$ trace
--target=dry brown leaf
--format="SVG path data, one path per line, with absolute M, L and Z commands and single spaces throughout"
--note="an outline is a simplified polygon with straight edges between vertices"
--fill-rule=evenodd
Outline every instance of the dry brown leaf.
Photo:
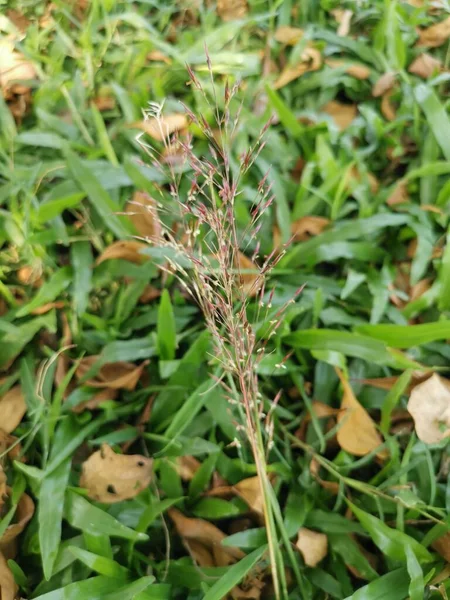
M 27 29 L 31 23 L 28 18 L 19 11 L 17 10 L 11 9 L 6 12 L 6 16 L 21 33 L 25 33 Z
M 318 563 L 326 557 L 328 550 L 328 540 L 326 535 L 303 527 L 299 531 L 296 546 L 302 555 L 306 565 L 310 567 L 316 567 Z
M 73 407 L 72 410 L 75 413 L 80 413 L 86 410 L 94 410 L 100 406 L 105 402 L 115 400 L 119 394 L 117 389 L 106 388 L 97 393 L 90 399 L 80 403 Z
M 379 188 L 379 183 L 376 177 L 372 173 L 368 172 L 360 172 L 357 165 L 353 165 L 351 169 L 346 171 L 346 177 L 348 178 L 349 188 L 351 192 L 353 190 L 353 186 L 355 182 L 358 184 L 366 177 L 368 181 L 370 188 L 371 192 L 375 194 Z
M 18 587 L 15 582 L 13 574 L 8 566 L 5 558 L 1 552 L 0 555 L 0 596 L 1 600 L 14 600 L 18 591 Z
M 59 309 L 63 308 L 65 304 L 64 301 L 53 301 L 55 302 L 50 302 L 43 305 L 31 311 L 31 314 L 36 315 L 40 315 L 48 313 L 50 310 L 55 309 Z
M 122 389 L 130 391 L 134 390 L 143 372 L 149 361 L 148 360 L 138 365 L 129 362 L 121 361 L 102 365 L 95 376 L 82 383 L 85 385 L 97 388 Z M 99 361 L 99 355 L 93 355 L 81 359 L 76 370 L 76 377 L 81 381 L 91 369 Z
M 336 124 L 340 130 L 344 130 L 350 125 L 357 115 L 357 109 L 356 105 L 352 104 L 344 104 L 337 101 L 331 101 L 321 108 L 321 111 L 326 113 L 331 116 Z
M 14 45 L 12 41 L 7 39 L 0 40 L 0 87 L 5 98 L 8 100 L 11 94 L 24 94 L 28 92 L 30 88 L 30 83 L 25 83 L 34 80 L 37 76 L 36 71 L 33 65 L 20 53 L 14 49 Z
M 253 512 L 254 511 L 260 517 L 264 515 L 264 501 L 258 476 L 247 478 L 242 480 L 233 486 L 233 490 L 246 502 Z
M 18 442 L 18 438 L 7 433 L 2 429 L 0 427 L 0 455 L 4 455 L 6 454 L 11 461 L 19 459 L 21 454 L 22 450 L 21 444 Z
M 140 252 L 148 247 L 146 243 L 133 240 L 123 240 L 114 242 L 104 250 L 100 256 L 96 259 L 96 265 L 100 264 L 106 260 L 119 259 L 137 264 L 141 264 L 149 258 Z
M 8 497 L 7 488 L 7 478 L 3 468 L 1 464 L 0 465 L 0 517 L 3 516 L 2 508 Z
M 132 200 L 129 201 L 126 206 L 126 212 L 129 218 L 136 230 L 141 236 L 154 240 L 160 240 L 162 233 L 162 226 L 158 214 L 155 200 L 146 193 L 140 191 L 136 191 L 133 196 Z
M 387 91 L 382 97 L 381 104 L 380 108 L 383 115 L 388 121 L 394 121 L 396 118 L 396 111 L 391 102 L 391 97 L 393 93 L 392 91 Z
M 420 440 L 428 444 L 437 443 L 450 434 L 450 381 L 435 373 L 424 382 L 417 385 L 412 391 L 408 402 L 407 409 L 413 418 L 417 435 Z M 443 431 L 441 425 L 446 427 Z
M 389 206 L 393 206 L 404 203 L 409 201 L 409 197 L 407 187 L 407 183 L 403 180 L 399 180 L 390 194 L 387 199 L 386 202 Z
M 348 9 L 342 9 L 338 8 L 331 11 L 338 24 L 337 35 L 344 37 L 348 35 L 350 31 L 351 24 L 351 20 L 354 12 Z
M 248 11 L 248 6 L 246 0 L 217 0 L 217 12 L 221 19 L 225 21 L 229 21 L 244 18 Z
M 427 28 L 419 30 L 419 40 L 415 46 L 438 47 L 444 44 L 450 37 L 450 16 L 446 18 L 446 19 Z
M 111 110 L 116 106 L 116 101 L 114 97 L 105 95 L 100 95 L 93 99 L 94 104 L 100 112 Z
M 170 114 L 172 115 L 162 116 L 159 118 L 152 118 L 133 124 L 132 127 L 135 128 L 140 129 L 157 141 L 161 142 L 168 139 L 167 138 L 171 135 L 176 132 L 187 128 L 188 122 L 186 115 L 182 114 Z
M 274 89 L 278 89 L 284 86 L 308 72 L 315 71 L 321 68 L 322 64 L 322 57 L 320 51 L 312 47 L 307 47 L 302 54 L 300 62 L 295 65 L 287 65 L 273 84 Z
M 203 568 L 212 567 L 216 566 L 212 552 L 204 545 L 200 542 L 194 540 L 186 541 L 185 539 L 185 543 L 189 550 L 190 554 L 194 561 L 197 565 Z
M 341 402 L 342 411 L 337 416 L 338 423 L 340 426 L 337 432 L 337 440 L 341 448 L 348 452 L 357 456 L 363 456 L 373 451 L 382 444 L 382 439 L 376 428 L 375 424 L 365 409 L 357 400 L 349 383 L 340 370 L 335 368 L 341 382 L 343 389 L 343 394 Z M 385 458 L 387 454 L 385 449 L 378 453 L 379 458 Z
M 364 65 L 357 63 L 351 63 L 338 59 L 327 59 L 325 62 L 329 67 L 334 68 L 343 68 L 345 73 L 355 78 L 360 80 L 364 80 L 368 79 L 371 73 L 370 69 Z
M 181 512 L 176 509 L 171 509 L 167 512 L 174 523 L 179 535 L 189 543 L 192 541 L 200 543 L 208 549 L 213 552 L 225 553 L 230 559 L 239 560 L 246 556 L 240 549 L 228 546 L 222 546 L 221 542 L 226 537 L 226 534 L 209 522 L 202 519 L 185 517 Z
M 441 556 L 450 564 L 450 533 L 446 533 L 434 541 L 431 545 L 436 552 Z
M 436 74 L 440 72 L 443 67 L 442 62 L 429 54 L 423 53 L 416 58 L 410 65 L 408 69 L 409 72 L 425 79 L 429 78 Z
M 431 288 L 432 280 L 433 279 L 427 278 L 421 280 L 411 287 L 410 294 L 410 302 L 415 301 L 428 291 Z
M 16 429 L 25 414 L 27 409 L 24 397 L 22 393 L 20 384 L 13 387 L 1 397 L 0 402 L 1 427 L 6 433 L 10 433 Z
M 198 470 L 200 468 L 201 464 L 195 457 L 191 456 L 181 456 L 176 458 L 175 465 L 176 470 L 180 476 L 183 480 L 188 481 L 192 480 L 195 474 Z
M 162 52 L 158 50 L 154 50 L 150 52 L 149 52 L 147 56 L 147 60 L 157 62 L 163 62 L 167 64 L 171 64 L 172 60 L 166 55 Z
M 145 304 L 149 303 L 158 298 L 161 296 L 161 290 L 149 284 L 150 285 L 147 285 L 139 299 L 140 304 Z
M 248 296 L 253 297 L 258 293 L 261 284 L 259 270 L 255 263 L 241 252 L 239 252 L 237 258 L 237 266 L 240 271 L 255 271 L 254 273 L 250 272 L 240 272 L 240 282 L 244 292 Z
M 110 504 L 133 498 L 149 486 L 152 476 L 152 460 L 140 455 L 125 455 L 117 454 L 106 444 L 102 444 L 101 449 L 93 453 L 82 465 L 82 474 L 80 480 L 80 486 L 87 489 L 89 498 L 97 501 Z
M 15 557 L 15 539 L 21 534 L 32 517 L 34 513 L 34 502 L 28 495 L 24 493 L 19 500 L 14 517 L 14 523 L 8 526 L 3 534 L 0 538 L 0 551 L 7 559 Z M 12 491 L 11 489 L 7 487 L 7 492 L 9 496 Z
M 291 226 L 291 231 L 295 241 L 303 241 L 307 239 L 311 236 L 319 235 L 331 222 L 328 218 L 310 215 L 301 218 L 293 222 Z
M 301 29 L 296 27 L 285 26 L 281 26 L 276 29 L 274 36 L 274 39 L 278 42 L 288 45 L 294 45 L 298 43 L 302 38 L 305 32 Z
M 380 77 L 374 85 L 372 89 L 372 97 L 378 97 L 383 96 L 386 92 L 390 91 L 394 87 L 396 80 L 396 73 L 392 72 L 387 72 Z
M 373 378 L 369 378 L 357 380 L 365 385 L 370 385 L 375 387 L 379 389 L 387 390 L 387 391 L 391 390 L 394 385 L 398 381 L 399 377 L 395 376 L 389 376 L 391 377 Z M 422 383 L 431 377 L 434 371 L 416 371 L 413 372 L 411 381 L 407 389 L 407 393 L 410 393 L 418 384 Z

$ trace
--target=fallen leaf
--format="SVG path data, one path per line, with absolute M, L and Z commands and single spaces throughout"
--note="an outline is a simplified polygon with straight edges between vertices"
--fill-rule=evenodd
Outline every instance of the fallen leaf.
M 93 99 L 94 104 L 100 112 L 111 110 L 116 107 L 116 101 L 114 97 L 105 95 L 100 95 Z
M 415 301 L 428 291 L 431 287 L 432 279 L 428 278 L 424 278 L 411 287 L 410 294 L 410 302 Z
M 339 26 L 338 25 L 337 34 L 340 36 L 344 37 L 348 35 L 350 31 L 351 24 L 351 20 L 353 15 L 353 11 L 348 9 L 342 9 L 338 8 L 331 11 L 331 12 Z
M 149 486 L 152 476 L 152 460 L 140 455 L 125 455 L 117 454 L 106 444 L 102 444 L 101 449 L 93 453 L 82 465 L 82 474 L 80 480 L 80 487 L 86 488 L 90 498 L 96 501 L 110 504 L 133 498 Z
M 246 556 L 240 549 L 229 546 L 222 546 L 222 540 L 226 537 L 226 534 L 209 522 L 202 519 L 185 517 L 179 510 L 171 508 L 168 513 L 176 528 L 180 536 L 188 542 L 194 541 L 200 543 L 215 554 L 217 553 L 223 553 L 233 560 L 240 560 Z
M 233 490 L 239 495 L 258 516 L 262 517 L 264 514 L 264 502 L 260 482 L 258 475 L 253 477 L 247 478 L 242 480 L 233 486 Z
M 55 309 L 59 309 L 63 308 L 65 304 L 64 301 L 53 301 L 55 302 L 50 302 L 43 305 L 31 311 L 31 314 L 36 315 L 40 315 L 48 313 L 50 310 Z
M 326 535 L 303 527 L 299 531 L 296 546 L 302 555 L 306 565 L 313 568 L 317 566 L 319 562 L 326 557 L 328 550 L 328 540 Z
M 188 122 L 186 115 L 182 114 L 170 114 L 172 115 L 162 116 L 158 118 L 154 117 L 145 120 L 134 124 L 131 126 L 134 128 L 140 129 L 146 133 L 155 140 L 161 142 L 168 139 L 167 138 L 172 134 L 187 128 Z
M 301 29 L 296 27 L 285 26 L 281 26 L 276 29 L 274 36 L 274 39 L 278 42 L 288 45 L 294 45 L 298 43 L 302 38 L 305 32 Z
M 237 266 L 239 273 L 240 282 L 245 295 L 252 297 L 258 293 L 261 285 L 261 280 L 259 270 L 256 264 L 255 264 L 246 256 L 243 253 L 239 252 L 237 258 Z M 248 272 L 245 273 L 241 271 L 249 271 L 251 270 L 255 271 L 254 273 Z
M 145 304 L 149 303 L 158 298 L 161 296 L 161 290 L 153 286 L 149 285 L 147 285 L 139 299 L 140 304 Z
M 446 533 L 441 536 L 434 541 L 433 541 L 431 545 L 436 552 L 446 560 L 449 564 L 450 560 L 450 533 Z
M 442 70 L 443 66 L 441 61 L 426 53 L 423 53 L 416 58 L 410 65 L 407 71 L 425 79 L 429 78 L 438 73 Z
M 18 460 L 22 451 L 21 445 L 18 441 L 18 438 L 7 433 L 0 427 L 0 455 L 4 456 L 6 454 L 11 461 Z
M 382 444 L 382 439 L 376 428 L 375 424 L 365 409 L 357 400 L 349 383 L 340 370 L 335 368 L 341 382 L 343 389 L 343 394 L 341 402 L 342 411 L 337 416 L 338 423 L 340 426 L 337 432 L 337 440 L 341 448 L 348 452 L 357 456 L 363 456 L 373 451 Z M 385 458 L 387 454 L 386 450 L 383 450 L 378 453 L 379 458 Z
M 112 401 L 116 399 L 118 395 L 118 390 L 116 389 L 106 388 L 97 393 L 91 398 L 85 401 L 78 404 L 72 408 L 72 412 L 77 414 L 82 412 L 85 410 L 94 410 L 100 406 L 105 402 Z
M 0 555 L 0 596 L 1 600 L 14 600 L 18 591 L 18 587 L 15 582 L 13 574 L 8 566 L 5 558 L 1 552 Z
M 310 215 L 308 216 L 302 217 L 292 223 L 291 227 L 291 231 L 295 241 L 303 241 L 307 239 L 311 236 L 319 235 L 331 222 L 328 218 Z
M 25 493 L 23 493 L 18 503 L 14 517 L 14 522 L 8 526 L 4 532 L 0 537 L 0 552 L 8 559 L 14 557 L 16 552 L 15 541 L 17 537 L 21 534 L 32 517 L 34 513 L 34 501 Z M 7 487 L 7 494 L 11 496 L 12 490 Z
M 349 180 L 349 187 L 351 192 L 354 188 L 355 181 L 358 184 L 366 178 L 367 178 L 371 192 L 375 194 L 379 188 L 379 183 L 377 179 L 373 174 L 369 172 L 365 172 L 361 173 L 357 165 L 353 165 L 351 169 L 346 171 L 346 175 Z
M 331 101 L 321 108 L 321 111 L 326 113 L 331 116 L 336 124 L 340 130 L 345 130 L 353 121 L 357 115 L 357 109 L 356 105 L 352 104 L 344 104 L 337 101 Z
M 339 484 L 340 483 L 328 481 L 321 478 L 319 474 L 320 470 L 320 465 L 316 458 L 312 458 L 310 465 L 310 472 L 313 477 L 323 488 L 327 490 L 334 495 L 338 495 L 340 487 Z
M 37 76 L 36 70 L 30 61 L 29 61 L 19 52 L 14 49 L 14 45 L 12 41 L 4 38 L 0 43 L 0 87 L 3 93 L 4 97 L 8 100 L 12 94 L 24 94 L 29 91 L 30 87 L 29 81 L 34 80 Z
M 162 226 L 158 214 L 155 200 L 145 192 L 136 191 L 131 199 L 126 206 L 126 212 L 130 220 L 138 233 L 143 237 L 155 240 L 160 240 L 162 233 Z
M 450 16 L 442 21 L 424 29 L 419 29 L 419 39 L 415 46 L 438 47 L 444 44 L 450 38 Z
M 399 180 L 388 197 L 386 201 L 387 205 L 392 206 L 404 203 L 409 201 L 409 197 L 407 187 L 407 182 L 403 180 Z
M 20 384 L 13 387 L 1 397 L 0 402 L 1 428 L 7 433 L 12 433 L 20 423 L 27 410 L 25 401 Z
M 7 488 L 7 478 L 3 468 L 1 464 L 0 465 L 0 516 L 3 516 L 2 508 L 4 504 L 8 497 Z
M 6 12 L 6 16 L 21 33 L 26 33 L 27 29 L 31 24 L 28 18 L 19 11 L 17 10 L 11 9 Z
M 24 285 L 30 285 L 36 288 L 41 287 L 43 281 L 41 276 L 42 274 L 42 267 L 40 263 L 35 264 L 37 265 L 31 266 L 27 265 L 20 268 L 17 272 L 17 278 L 20 283 Z
M 396 376 L 388 376 L 390 377 L 374 378 L 369 378 L 357 380 L 365 385 L 370 385 L 375 387 L 381 389 L 389 391 L 398 380 L 400 378 Z M 420 383 L 422 383 L 431 377 L 434 371 L 416 371 L 418 372 L 413 372 L 411 381 L 407 389 L 408 394 L 413 389 Z
M 372 97 L 378 97 L 383 96 L 386 92 L 390 91 L 394 87 L 396 80 L 396 73 L 392 72 L 388 72 L 384 74 L 377 80 L 372 89 Z
M 221 19 L 225 21 L 229 21 L 244 18 L 248 11 L 248 6 L 246 0 L 217 0 L 217 12 Z
M 147 54 L 147 60 L 157 62 L 163 62 L 167 64 L 171 64 L 172 60 L 166 55 L 162 52 L 158 50 L 153 50 Z
M 188 481 L 192 480 L 195 474 L 198 470 L 200 468 L 201 464 L 195 457 L 191 456 L 181 456 L 176 458 L 175 465 L 176 470 L 180 476 L 183 480 Z
M 355 63 L 351 63 L 338 59 L 327 59 L 325 62 L 329 67 L 334 68 L 343 68 L 345 73 L 355 78 L 360 80 L 364 80 L 368 79 L 371 73 L 370 69 L 364 65 Z
M 137 264 L 141 264 L 150 258 L 141 253 L 142 250 L 147 248 L 147 244 L 136 240 L 120 240 L 113 243 L 104 250 L 101 255 L 97 258 L 96 262 L 97 266 L 106 260 L 119 259 Z
M 416 433 L 420 440 L 428 444 L 437 443 L 450 434 L 450 381 L 435 373 L 424 382 L 417 385 L 412 391 L 408 403 L 407 408 L 413 419 L 415 424 Z
M 396 118 L 396 111 L 391 102 L 391 97 L 393 93 L 392 91 L 388 91 L 382 96 L 381 105 L 381 111 L 384 117 L 389 121 L 394 121 Z
M 148 360 L 138 365 L 129 362 L 121 361 L 102 365 L 95 376 L 83 382 L 84 385 L 97 388 L 122 389 L 130 391 L 134 390 L 143 372 L 149 361 Z M 99 360 L 99 355 L 93 355 L 81 359 L 76 370 L 76 376 L 79 380 L 83 380 L 86 375 Z
M 308 72 L 315 71 L 321 68 L 322 64 L 322 57 L 320 51 L 312 47 L 307 47 L 303 52 L 301 56 L 300 62 L 294 65 L 287 65 L 273 84 L 274 89 L 278 89 L 284 86 Z

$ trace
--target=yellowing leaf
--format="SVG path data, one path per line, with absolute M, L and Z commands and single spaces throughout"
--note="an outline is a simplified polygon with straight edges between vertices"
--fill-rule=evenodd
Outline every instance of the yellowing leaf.
M 13 387 L 0 398 L 0 424 L 3 431 L 10 433 L 15 430 L 21 421 L 27 409 L 24 397 L 22 393 L 20 385 L 17 385 Z
M 281 26 L 276 29 L 274 36 L 274 39 L 278 42 L 288 45 L 294 45 L 303 38 L 304 32 L 302 29 L 294 27 L 286 26 Z
M 299 531 L 296 546 L 302 555 L 306 565 L 310 567 L 316 567 L 319 562 L 327 555 L 328 549 L 328 544 L 327 535 L 302 527 Z
M 240 275 L 240 282 L 244 292 L 246 295 L 251 297 L 257 294 L 261 285 L 258 267 L 246 256 L 243 253 L 239 252 L 237 259 L 237 265 Z M 247 271 L 249 272 L 242 272 Z
M 274 89 L 278 89 L 284 86 L 306 73 L 311 71 L 315 71 L 321 68 L 322 64 L 322 58 L 320 52 L 316 49 L 312 47 L 307 47 L 302 54 L 300 62 L 295 65 L 287 65 L 283 70 L 273 85 Z
M 159 119 L 154 117 L 134 124 L 133 127 L 140 129 L 156 140 L 161 142 L 168 139 L 167 138 L 172 134 L 187 128 L 188 122 L 186 115 L 182 114 L 170 114 L 172 115 L 162 116 Z
M 424 382 L 417 385 L 412 391 L 408 403 L 407 408 L 414 421 L 417 435 L 421 441 L 430 444 L 439 442 L 450 434 L 450 381 L 435 373 L 431 377 Z
M 357 400 L 348 381 L 339 369 L 336 370 L 343 388 L 343 396 L 341 402 L 342 411 L 337 416 L 339 427 L 337 433 L 337 440 L 341 448 L 348 452 L 357 456 L 363 456 L 373 451 L 382 444 L 382 439 L 375 426 L 375 424 L 365 409 Z M 386 450 L 379 453 L 380 457 L 386 457 Z
M 427 28 L 419 30 L 419 39 L 416 45 L 419 46 L 434 47 L 438 47 L 444 44 L 450 37 L 450 16 L 446 18 L 446 19 Z
M 126 211 L 137 232 L 142 236 L 154 240 L 160 239 L 162 227 L 157 212 L 156 202 L 145 192 L 136 191 L 133 196 L 132 200 L 129 201 L 126 206 Z
M 294 237 L 295 241 L 302 241 L 308 239 L 309 236 L 319 235 L 331 222 L 328 218 L 310 215 L 301 218 L 293 222 L 291 226 L 291 231 Z
M 351 76 L 355 78 L 360 80 L 364 80 L 368 79 L 371 73 L 370 69 L 364 65 L 357 63 L 351 63 L 338 59 L 332 59 L 330 58 L 325 61 L 326 64 L 332 68 L 343 68 L 346 73 Z
M 95 376 L 82 383 L 85 385 L 96 388 L 125 389 L 130 391 L 134 390 L 144 370 L 149 361 L 145 361 L 139 365 L 123 361 L 117 361 L 119 362 L 103 364 Z M 83 379 L 84 377 L 99 360 L 98 354 L 93 356 L 85 357 L 80 360 L 76 372 L 77 379 Z
M 342 130 L 346 129 L 352 122 L 355 118 L 357 114 L 357 109 L 356 105 L 352 104 L 344 104 L 337 101 L 331 101 L 324 105 L 321 110 L 331 116 L 338 127 Z
M 434 75 L 438 73 L 442 69 L 443 65 L 440 61 L 429 54 L 423 53 L 416 58 L 410 65 L 408 69 L 409 72 L 425 79 L 429 78 Z
M 140 264 L 150 258 L 141 253 L 142 250 L 147 248 L 147 244 L 136 240 L 120 240 L 122 241 L 117 241 L 108 246 L 97 259 L 96 264 L 100 264 L 106 260 L 116 259 L 120 259 L 137 264 Z
M 380 97 L 388 91 L 392 89 L 395 83 L 396 79 L 396 74 L 391 72 L 387 72 L 380 77 L 375 84 L 372 89 L 372 93 L 373 97 Z
M 92 454 L 82 465 L 82 474 L 80 480 L 80 486 L 87 489 L 89 498 L 97 501 L 110 504 L 132 498 L 149 486 L 152 476 L 152 460 L 140 455 L 126 455 L 116 454 L 107 444 L 103 444 L 100 450 Z
M 0 87 L 6 99 L 11 94 L 25 94 L 30 88 L 30 83 L 25 83 L 36 78 L 36 71 L 33 65 L 20 53 L 14 49 L 14 45 L 11 40 L 5 39 L 0 41 Z
M 221 19 L 225 21 L 229 21 L 244 18 L 248 11 L 248 6 L 246 0 L 217 0 L 217 12 Z
M 12 572 L 9 568 L 5 558 L 1 552 L 0 554 L 0 596 L 1 600 L 14 600 L 16 596 L 18 590 L 18 586 L 15 582 Z

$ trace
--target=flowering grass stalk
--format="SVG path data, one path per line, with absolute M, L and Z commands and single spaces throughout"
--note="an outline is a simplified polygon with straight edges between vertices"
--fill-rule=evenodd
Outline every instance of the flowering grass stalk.
M 170 170 L 170 193 L 179 210 L 179 223 L 171 229 L 165 229 L 162 236 L 150 241 L 170 250 L 164 269 L 175 275 L 184 290 L 190 294 L 200 306 L 215 346 L 214 360 L 221 366 L 222 374 L 215 383 L 223 387 L 237 421 L 235 445 L 249 444 L 254 458 L 261 492 L 275 598 L 287 598 L 288 594 L 283 557 L 278 536 L 283 527 L 280 509 L 268 475 L 267 457 L 273 442 L 273 414 L 280 395 L 265 403 L 260 391 L 257 370 L 266 353 L 268 342 L 279 326 L 286 304 L 271 318 L 273 293 L 266 291 L 266 277 L 285 253 L 285 248 L 275 249 L 267 256 L 259 257 L 258 234 L 263 216 L 274 200 L 267 174 L 260 180 L 248 225 L 240 232 L 235 217 L 235 205 L 243 178 L 251 168 L 265 144 L 263 137 L 269 125 L 265 126 L 254 144 L 242 157 L 239 166 L 231 164 L 231 149 L 239 121 L 239 110 L 233 115 L 230 107 L 238 88 L 225 86 L 223 103 L 214 95 L 214 104 L 210 105 L 207 95 L 193 71 L 188 69 L 192 84 L 206 99 L 216 120 L 214 130 L 204 117 L 195 115 L 186 107 L 186 112 L 207 139 L 209 148 L 208 157 L 198 156 L 193 149 L 190 139 L 167 135 L 167 126 L 162 114 L 162 107 L 152 104 L 144 116 L 159 127 L 165 150 L 158 155 L 153 147 L 143 144 L 154 164 Z M 191 173 L 190 190 L 184 196 L 180 188 L 180 172 L 173 157 L 178 154 L 189 165 Z M 258 338 L 247 316 L 248 304 L 253 301 L 257 302 L 256 322 L 267 321 L 267 327 L 262 339 Z M 288 537 L 282 535 L 287 550 L 295 564 L 294 568 L 300 578 Z M 250 259 L 246 254 L 251 242 L 253 247 Z M 208 59 L 212 87 L 215 91 L 211 67 Z M 173 158 L 163 164 L 162 156 Z

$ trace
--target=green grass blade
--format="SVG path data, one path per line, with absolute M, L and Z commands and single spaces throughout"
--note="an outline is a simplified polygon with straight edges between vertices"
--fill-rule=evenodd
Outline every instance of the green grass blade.
M 446 159 L 450 161 L 450 120 L 448 114 L 444 108 L 432 87 L 425 84 L 419 84 L 414 90 L 414 96 L 424 112 L 431 129 Z

